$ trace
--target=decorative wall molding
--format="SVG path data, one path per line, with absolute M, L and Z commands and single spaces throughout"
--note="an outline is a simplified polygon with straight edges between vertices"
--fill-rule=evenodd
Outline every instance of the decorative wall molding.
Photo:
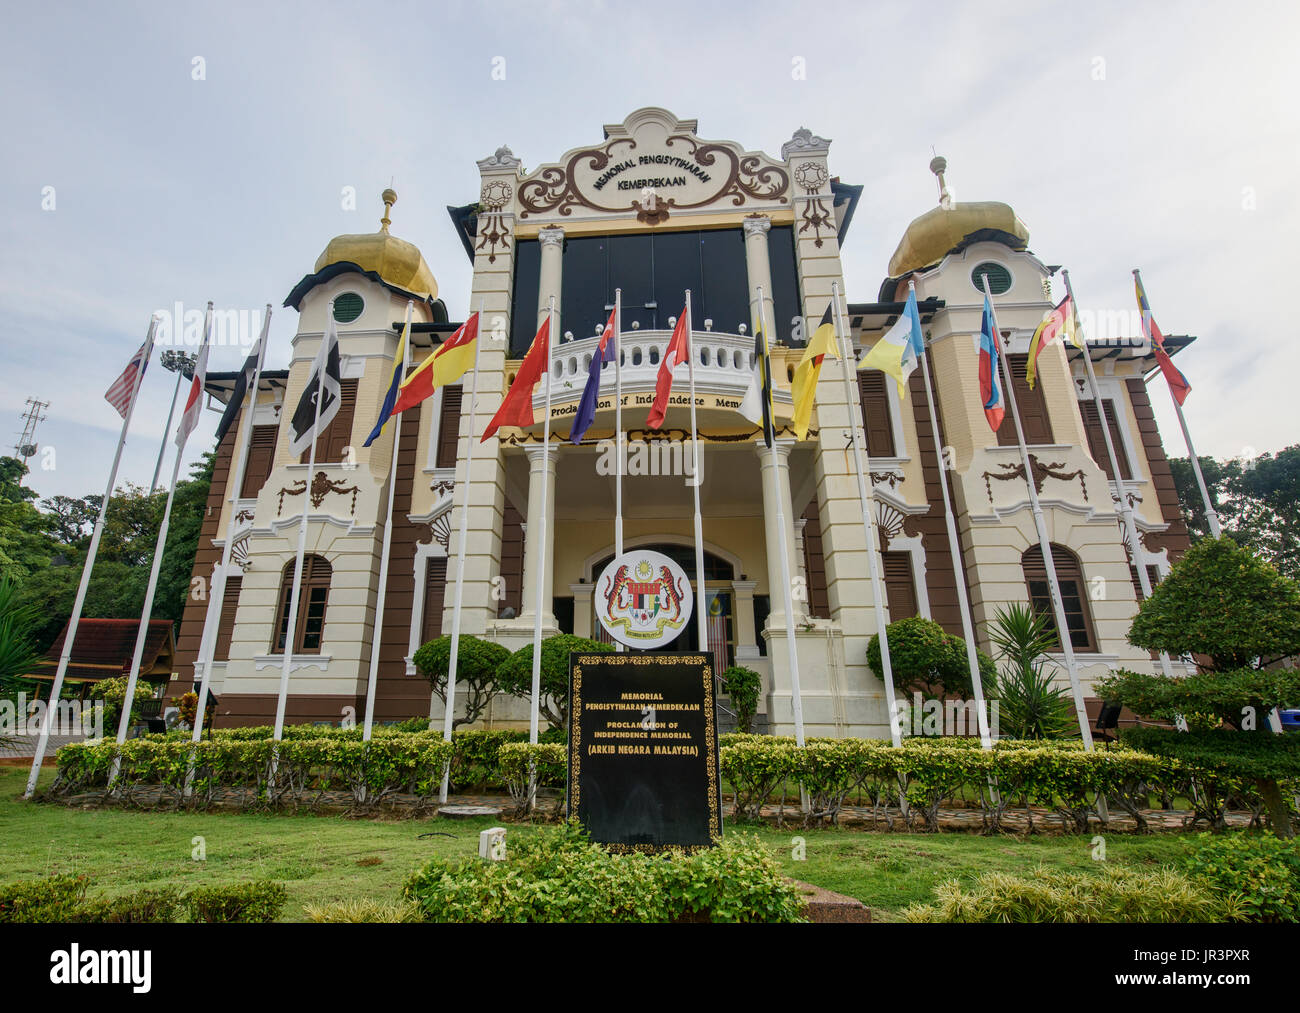
M 331 480 L 325 471 L 317 471 L 310 484 L 310 499 L 312 507 L 319 508 L 330 493 L 351 494 L 350 514 L 355 517 L 356 500 L 359 489 L 358 485 L 345 486 L 344 480 Z M 281 515 L 285 496 L 298 496 L 307 491 L 307 480 L 300 480 L 287 487 L 282 487 L 278 492 L 277 518 Z

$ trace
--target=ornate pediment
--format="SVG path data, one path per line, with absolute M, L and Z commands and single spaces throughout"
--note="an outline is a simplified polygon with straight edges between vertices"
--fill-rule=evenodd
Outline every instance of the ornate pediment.
M 697 137 L 695 120 L 680 120 L 665 110 L 652 107 L 634 111 L 622 124 L 606 125 L 602 144 L 569 150 L 559 162 L 543 165 L 520 181 L 517 190 L 518 216 L 521 221 L 588 218 L 606 215 L 634 216 L 645 224 L 658 224 L 680 213 L 743 208 L 770 209 L 789 206 L 791 185 L 786 165 L 762 153 L 746 151 L 731 141 L 708 141 Z

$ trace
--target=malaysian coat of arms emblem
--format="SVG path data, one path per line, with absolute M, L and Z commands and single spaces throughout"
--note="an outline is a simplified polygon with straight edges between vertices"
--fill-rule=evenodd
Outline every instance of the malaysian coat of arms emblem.
M 597 582 L 598 605 L 597 611 L 601 624 L 610 635 L 623 644 L 640 649 L 660 647 L 676 638 L 689 621 L 693 607 L 693 592 L 683 569 L 666 555 L 649 550 L 630 550 L 606 565 Z

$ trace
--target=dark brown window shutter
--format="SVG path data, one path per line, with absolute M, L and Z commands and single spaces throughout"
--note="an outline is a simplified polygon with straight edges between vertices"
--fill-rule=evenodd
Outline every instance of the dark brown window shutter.
M 504 508 L 502 524 L 501 573 L 504 585 L 503 589 L 505 596 L 498 604 L 498 614 L 507 607 L 515 609 L 517 615 L 522 606 L 523 529 L 521 515 L 508 501 Z
M 458 457 L 458 447 L 463 391 L 460 385 L 443 387 L 439 422 L 438 441 L 435 468 L 454 468 Z
M 352 446 L 352 433 L 355 411 L 358 381 L 354 379 L 342 379 L 340 383 L 340 403 L 338 412 L 323 434 L 318 435 L 316 458 L 318 464 L 340 463 L 344 461 L 345 448 Z M 300 459 L 301 463 L 308 463 L 311 448 L 307 448 Z
M 890 623 L 900 619 L 914 617 L 919 613 L 916 589 L 911 562 L 911 554 L 907 552 L 883 552 L 882 556 L 886 594 Z
M 1015 398 L 1028 445 L 1046 445 L 1054 442 L 1040 378 L 1032 390 L 1028 386 L 1026 375 L 1028 355 L 1012 354 L 1005 356 L 1013 377 Z M 999 446 L 1015 446 L 1017 441 L 1015 422 L 1011 414 L 1009 397 L 1006 402 L 1006 415 L 997 433 Z M 1005 382 L 1000 372 L 998 380 Z
M 427 563 L 425 591 L 422 622 L 422 643 L 426 643 L 442 635 L 442 623 L 446 597 L 447 557 L 429 558 Z
M 1051 548 L 1069 634 L 1075 651 L 1094 653 L 1098 650 L 1087 598 L 1088 589 L 1077 558 L 1071 551 L 1054 543 Z M 1035 544 L 1022 555 L 1022 564 L 1031 605 L 1038 614 L 1046 616 L 1049 628 L 1058 636 L 1047 573 L 1040 547 Z
M 248 458 L 240 494 L 243 499 L 255 498 L 270 475 L 273 468 L 278 426 L 271 425 L 254 426 L 252 431 Z
M 214 661 L 228 661 L 239 598 L 242 587 L 242 577 L 228 577 L 226 582 L 213 657 Z
M 810 615 L 821 618 L 830 618 L 825 564 L 817 502 L 814 497 L 802 516 L 806 521 L 803 533 L 804 564 L 807 577 L 807 604 Z
M 1087 437 L 1090 454 L 1109 479 L 1114 480 L 1103 434 L 1094 400 L 1079 401 L 1079 406 Z M 1102 403 L 1105 411 L 1112 442 L 1123 480 L 1132 479 L 1131 470 L 1120 435 L 1113 401 L 1105 398 Z
M 861 407 L 867 436 L 867 453 L 872 457 L 892 457 L 896 455 L 886 382 L 893 380 L 880 370 L 868 369 L 857 373 Z

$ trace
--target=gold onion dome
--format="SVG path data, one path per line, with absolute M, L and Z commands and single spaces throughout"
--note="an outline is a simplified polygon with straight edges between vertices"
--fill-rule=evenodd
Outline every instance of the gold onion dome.
M 930 162 L 930 170 L 937 177 L 941 204 L 913 220 L 905 232 L 888 265 L 889 277 L 896 278 L 937 263 L 949 253 L 965 244 L 975 233 L 986 233 L 1018 249 L 1025 249 L 1030 233 L 1009 205 L 999 202 L 954 203 L 945 183 L 946 159 L 938 155 Z
M 405 292 L 436 299 L 438 291 L 437 284 L 419 249 L 410 243 L 389 234 L 389 211 L 398 198 L 393 189 L 387 189 L 381 194 L 385 207 L 380 229 L 377 233 L 342 235 L 333 238 L 315 263 L 314 271 L 318 273 L 329 265 L 345 262 L 354 263 L 367 272 L 374 272 L 386 283 Z

